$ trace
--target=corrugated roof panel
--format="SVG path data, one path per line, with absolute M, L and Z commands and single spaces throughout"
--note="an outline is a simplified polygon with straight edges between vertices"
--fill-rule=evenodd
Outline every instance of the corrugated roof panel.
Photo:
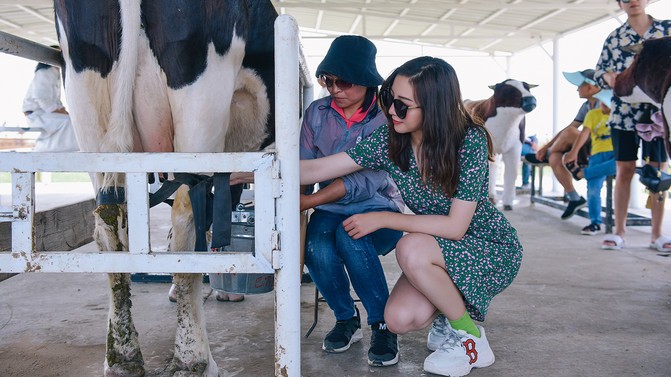
M 441 46 L 451 41 L 456 35 L 461 38 L 452 47 L 469 49 L 480 48 L 484 45 L 487 52 L 504 51 L 513 53 L 536 45 L 539 39 L 548 40 L 577 28 L 582 28 L 608 17 L 618 10 L 613 0 L 524 0 L 520 1 L 496 0 L 372 0 L 368 3 L 364 0 L 271 0 L 274 6 L 297 19 L 299 27 L 312 31 L 317 28 L 326 35 L 333 36 L 351 32 L 364 35 L 372 39 L 390 37 L 405 37 L 409 41 L 420 41 Z M 17 0 L 13 5 L 0 5 L 0 30 L 14 34 L 43 43 L 47 40 L 55 40 L 56 35 L 52 21 L 53 17 L 52 0 Z M 395 21 L 396 25 L 386 37 L 385 32 Z M 21 3 L 27 8 L 21 10 Z M 466 31 L 467 36 L 459 36 Z M 320 11 L 322 16 L 318 23 Z M 649 0 L 653 3 L 660 0 Z

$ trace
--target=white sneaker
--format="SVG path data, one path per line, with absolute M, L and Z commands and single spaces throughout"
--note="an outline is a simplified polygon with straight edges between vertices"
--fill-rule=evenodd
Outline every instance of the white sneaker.
M 452 329 L 446 317 L 441 313 L 433 320 L 432 325 L 427 337 L 427 348 L 432 351 L 436 351 L 440 345 L 444 342 L 449 333 Z
M 452 330 L 438 349 L 426 358 L 424 362 L 424 370 L 431 373 L 444 376 L 457 377 L 465 376 L 469 374 L 472 368 L 481 368 L 489 366 L 493 364 L 495 360 L 494 355 L 488 343 L 483 326 L 477 326 L 481 334 L 480 339 L 461 330 Z

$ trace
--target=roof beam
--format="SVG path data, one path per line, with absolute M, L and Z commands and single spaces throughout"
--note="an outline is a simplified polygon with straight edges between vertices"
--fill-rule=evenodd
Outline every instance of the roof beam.
M 451 26 L 457 26 L 469 28 L 470 27 L 478 27 L 484 30 L 488 30 L 494 33 L 509 32 L 518 32 L 519 28 L 509 27 L 492 27 L 485 25 L 479 25 L 476 23 L 462 22 L 451 20 L 448 23 L 446 20 L 438 21 L 432 18 L 409 16 L 405 15 L 402 20 L 431 24 L 435 23 L 439 25 Z M 336 12 L 343 14 L 347 14 L 355 16 L 359 15 L 391 20 L 392 21 L 401 19 L 398 16 L 371 10 L 363 9 L 356 9 L 348 10 L 340 9 Z
M 55 21 L 52 19 L 48 17 L 44 16 L 36 11 L 35 10 L 23 5 L 16 5 L 16 7 L 29 14 L 41 20 L 51 24 L 55 26 Z
M 596 10 L 603 11 L 604 7 L 604 1 L 600 0 L 599 1 L 577 2 L 567 4 L 563 3 L 534 3 L 514 1 L 504 5 L 494 1 L 488 4 L 484 3 L 461 2 L 452 8 L 467 10 L 493 10 L 504 6 L 512 10 L 555 10 L 559 8 L 565 8 L 569 10 Z M 300 0 L 270 0 L 274 5 L 286 8 L 300 8 L 329 10 L 344 9 L 356 10 L 364 4 L 337 2 L 329 2 L 324 4 L 312 1 Z M 445 8 L 445 1 L 432 1 L 426 0 L 419 3 L 416 2 L 408 4 L 400 3 L 384 3 L 385 8 L 390 10 L 397 9 L 401 10 L 407 8 L 411 10 L 416 9 L 424 9 L 434 3 L 437 8 Z M 6 0 L 0 0 L 1 3 Z
M 530 40 L 530 39 L 542 41 L 553 38 L 553 35 L 542 35 L 538 34 L 530 35 L 524 35 L 514 34 L 509 36 L 505 35 L 481 36 L 465 35 L 455 34 L 449 33 L 451 34 L 431 35 L 423 36 L 418 38 L 417 35 L 394 35 L 390 36 L 381 34 L 368 34 L 365 36 L 369 39 L 385 39 L 404 40 L 408 42 L 414 41 L 433 40 L 443 40 L 453 38 L 468 40 L 491 40 L 495 39 L 508 40 Z M 306 32 L 313 33 L 322 35 L 302 35 L 301 39 L 320 39 L 343 35 L 345 33 L 341 31 L 319 30 L 301 27 L 300 30 Z
M 396 19 L 392 21 L 392 22 L 382 34 L 387 35 L 391 33 L 398 23 L 400 19 Z M 405 16 L 410 10 L 410 8 L 405 8 L 399 13 L 398 17 L 401 18 Z M 418 0 L 410 0 L 409 4 L 413 4 L 417 3 Z

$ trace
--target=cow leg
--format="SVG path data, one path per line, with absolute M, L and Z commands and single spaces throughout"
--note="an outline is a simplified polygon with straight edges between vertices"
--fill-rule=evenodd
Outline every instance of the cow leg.
M 504 171 L 503 200 L 503 206 L 504 210 L 512 210 L 515 197 L 515 185 L 517 177 L 519 173 L 520 164 L 521 144 L 519 142 L 514 144 L 512 148 L 503 153 Z
M 205 324 L 205 317 L 201 293 L 203 288 L 202 281 L 202 274 L 175 274 L 174 279 L 176 289 L 177 305 L 177 311 L 179 322 L 175 339 L 175 352 L 169 369 L 174 376 L 218 377 L 218 367 L 211 354 Z
M 175 340 L 175 349 L 170 368 L 172 374 L 176 376 L 200 376 L 214 377 L 218 376 L 218 367 L 211 355 L 206 329 L 206 324 L 201 293 L 203 288 L 202 283 L 202 274 L 175 274 L 173 281 L 175 285 L 175 292 L 177 307 L 178 324 Z M 176 191 L 172 214 L 173 234 L 170 245 L 170 251 L 187 250 L 193 250 L 195 243 L 195 231 L 193 223 L 193 215 L 187 186 L 182 186 Z
M 137 332 L 132 321 L 130 291 L 130 274 L 113 273 L 109 275 L 110 296 L 104 373 L 105 377 L 115 377 L 120 376 L 129 377 L 144 376 L 145 370 Z M 95 227 L 94 236 L 99 250 L 114 251 L 128 251 L 127 209 L 125 204 L 100 204 L 94 212 Z M 106 191 L 109 195 L 115 188 L 110 188 Z
M 140 377 L 145 375 L 144 362 L 140 347 L 138 335 L 133 322 L 131 313 L 130 284 L 131 286 L 130 274 L 113 273 L 108 275 L 110 288 L 110 307 L 108 317 L 108 323 L 105 360 L 104 365 L 104 377 Z
M 495 155 L 494 161 L 490 161 L 489 184 L 489 198 L 492 203 L 496 205 L 497 201 L 496 185 L 498 172 L 498 166 L 501 160 L 501 155 Z
M 669 87 L 664 95 L 662 99 L 661 108 L 662 114 L 664 118 L 665 136 L 665 142 L 667 151 L 671 156 L 671 134 L 669 130 L 669 126 L 671 121 L 671 87 Z

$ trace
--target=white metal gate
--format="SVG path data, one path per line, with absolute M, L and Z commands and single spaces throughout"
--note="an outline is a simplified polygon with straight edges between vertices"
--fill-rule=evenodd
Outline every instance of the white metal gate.
M 275 376 L 300 376 L 300 303 L 299 238 L 299 171 L 298 167 L 299 115 L 312 98 L 311 80 L 299 45 L 297 24 L 291 16 L 283 15 L 275 21 L 276 153 L 38 153 L 6 152 L 0 153 L 0 171 L 10 172 L 12 177 L 12 206 L 0 206 L 0 220 L 12 220 L 12 252 L 0 252 L 0 273 L 55 272 L 194 273 L 275 273 Z M 255 255 L 248 253 L 184 252 L 152 252 L 149 239 L 149 217 L 147 185 L 147 172 L 229 172 L 234 171 L 254 171 L 255 231 Z M 102 251 L 97 253 L 80 253 L 58 250 L 39 253 L 35 251 L 34 217 L 35 211 L 35 172 L 126 172 L 126 192 L 128 208 L 129 252 Z

